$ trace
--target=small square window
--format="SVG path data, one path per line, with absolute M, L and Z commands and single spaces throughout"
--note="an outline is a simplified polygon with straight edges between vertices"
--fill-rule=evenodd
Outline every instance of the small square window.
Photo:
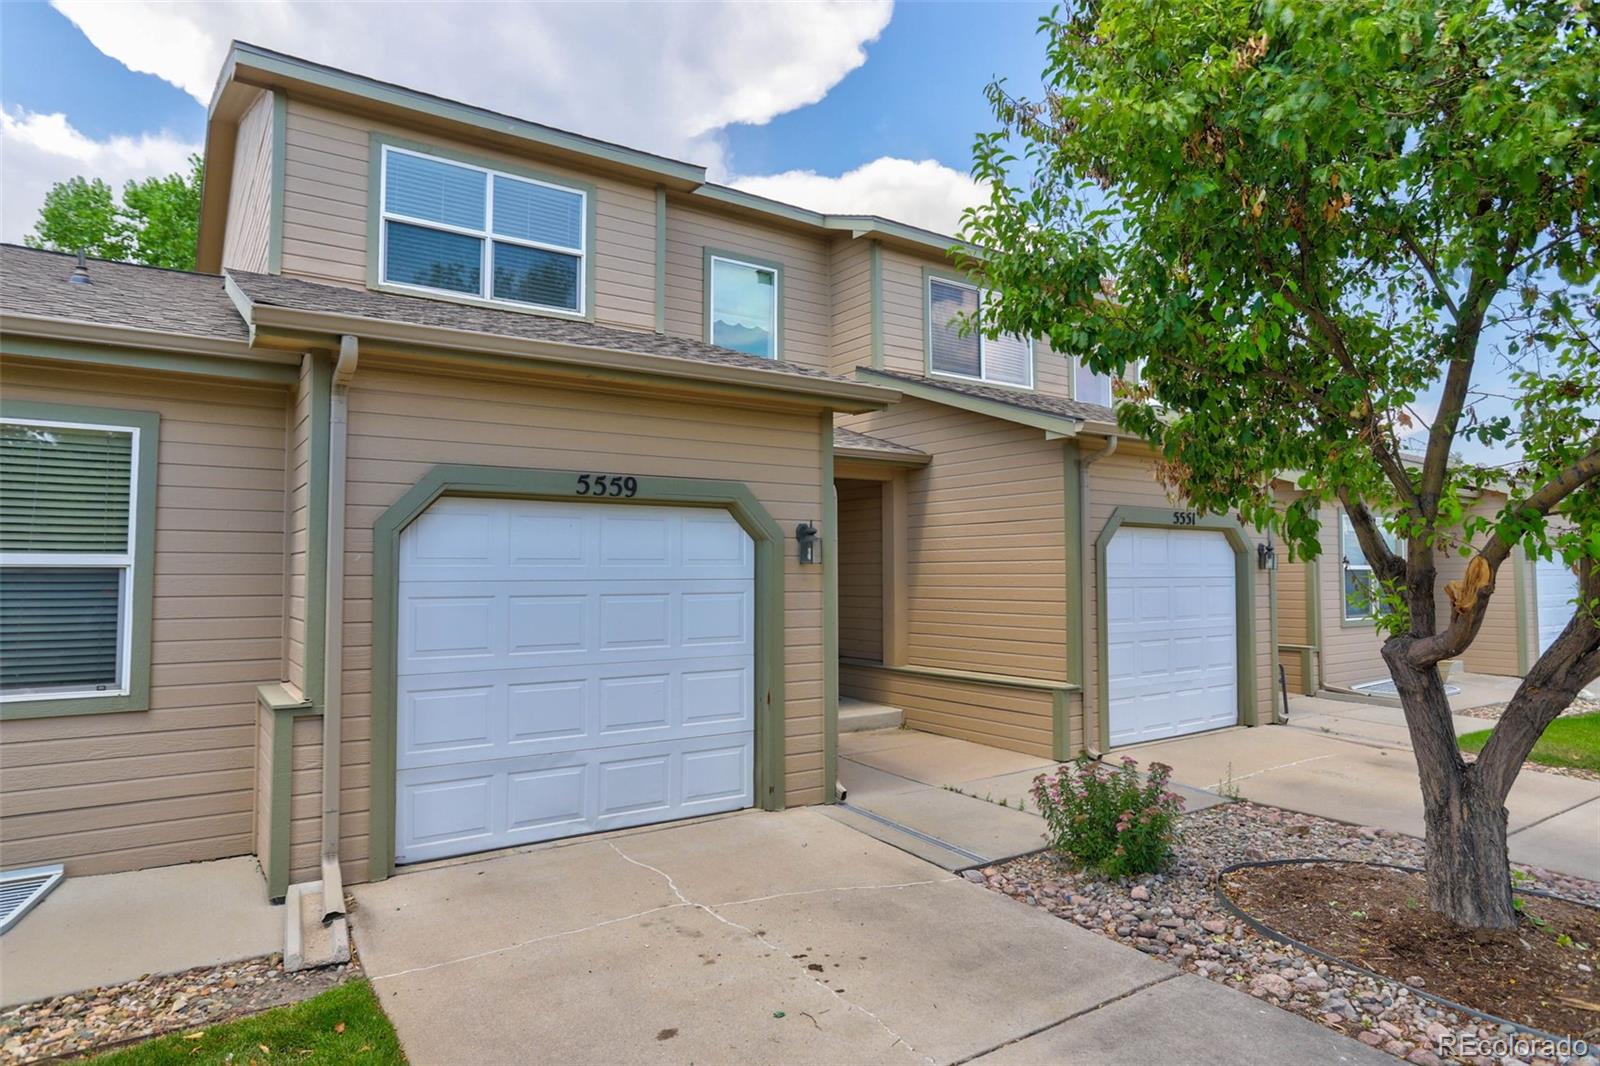
M 712 255 L 709 262 L 709 343 L 762 358 L 778 358 L 779 273 L 775 268 Z

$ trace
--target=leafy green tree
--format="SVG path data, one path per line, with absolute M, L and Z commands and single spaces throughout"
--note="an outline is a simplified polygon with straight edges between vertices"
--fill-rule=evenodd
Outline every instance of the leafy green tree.
M 203 167 L 200 155 L 190 156 L 188 172 L 127 182 L 119 203 L 104 180 L 79 177 L 55 184 L 47 193 L 33 232 L 23 239 L 29 246 L 65 251 L 83 250 L 98 258 L 129 261 L 157 267 L 191 270 L 195 267 Z
M 1399 690 L 1423 788 L 1429 905 L 1464 927 L 1514 926 L 1504 801 L 1534 741 L 1600 670 L 1600 300 L 1600 30 L 1594 5 L 1550 0 L 1082 0 L 1041 20 L 1048 51 L 1042 98 L 1018 99 L 997 82 L 988 91 L 1000 127 L 976 141 L 974 176 L 991 183 L 991 198 L 966 216 L 964 237 L 994 252 L 969 264 L 997 292 L 981 328 L 1043 336 L 1103 373 L 1146 359 L 1138 385 L 1122 388 L 1119 421 L 1157 446 L 1170 487 L 1207 511 L 1229 511 L 1282 535 L 1299 558 L 1315 558 L 1319 507 L 1333 501 L 1347 513 L 1378 581 L 1386 663 Z M 1527 673 L 1475 764 L 1462 761 L 1437 663 L 1460 656 L 1478 634 L 1503 565 L 1519 545 L 1531 557 L 1561 557 L 1578 572 L 1580 593 L 1571 621 Z M 1465 577 L 1436 598 L 1436 558 L 1443 549 L 1468 557 Z M 1467 463 L 1452 455 L 1467 440 L 1521 457 L 1502 466 Z M 1475 489 L 1491 483 L 1509 491 L 1509 503 L 1487 516 L 1472 509 Z M 1293 471 L 1303 495 L 1284 511 L 1269 491 L 1273 477 Z M 1499 368 L 1513 385 L 1497 409 L 1483 384 Z M 1386 521 L 1402 539 L 1392 549 L 1380 530 Z

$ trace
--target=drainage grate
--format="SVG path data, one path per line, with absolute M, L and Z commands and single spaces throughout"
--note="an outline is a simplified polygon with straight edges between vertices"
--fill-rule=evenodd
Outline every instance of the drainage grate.
M 64 877 L 64 868 L 60 864 L 21 869 L 0 873 L 0 934 L 4 933 L 19 921 L 29 910 L 43 899 Z
M 1357 684 L 1352 686 L 1353 690 L 1368 695 L 1398 696 L 1398 691 L 1392 679 L 1386 679 Z M 1458 695 L 1462 691 L 1459 686 L 1447 683 L 1444 687 L 1445 695 Z

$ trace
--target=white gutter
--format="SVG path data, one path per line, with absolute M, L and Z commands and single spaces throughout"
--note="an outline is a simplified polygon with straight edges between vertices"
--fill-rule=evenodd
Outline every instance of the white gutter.
M 340 816 L 345 550 L 345 516 L 349 386 L 359 359 L 359 342 L 355 335 L 341 335 L 339 356 L 333 374 L 330 398 L 328 469 L 327 568 L 324 634 L 321 865 L 323 918 L 324 924 L 344 913 L 340 851 Z
M 1091 599 L 1087 577 L 1092 571 L 1094 553 L 1089 536 L 1090 492 L 1089 467 L 1117 452 L 1120 440 L 1119 436 L 1107 436 L 1103 447 L 1087 455 L 1080 454 L 1078 466 L 1079 491 L 1080 555 L 1079 566 L 1080 624 L 1087 627 L 1090 617 Z M 1098 759 L 1107 739 L 1098 735 L 1099 725 L 1098 709 L 1091 701 L 1090 691 L 1093 686 L 1097 698 L 1099 686 L 1088 685 L 1087 670 L 1080 670 L 1081 699 L 1084 707 L 1086 732 L 1090 720 L 1094 722 L 1097 745 L 1090 748 L 1091 753 Z M 1087 648 L 1088 633 L 1079 633 L 1080 655 Z M 1104 670 L 1105 664 L 1099 663 L 1096 670 Z

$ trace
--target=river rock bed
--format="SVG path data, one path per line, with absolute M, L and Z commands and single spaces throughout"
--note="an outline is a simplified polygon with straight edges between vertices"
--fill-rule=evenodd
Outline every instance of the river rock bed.
M 1404 981 L 1377 978 L 1331 963 L 1258 934 L 1222 908 L 1215 893 L 1218 871 L 1232 863 L 1282 858 L 1336 858 L 1421 866 L 1423 841 L 1382 829 L 1352 825 L 1241 801 L 1183 816 L 1176 861 L 1166 873 L 1119 881 L 1079 874 L 1047 852 L 968 872 L 990 888 L 1191 972 L 1230 985 L 1418 1066 L 1448 1062 L 1467 1062 L 1489 1066 L 1499 1060 L 1485 1056 L 1459 1058 L 1440 1053 L 1440 1036 L 1491 1038 L 1502 1033 L 1499 1026 L 1441 1007 L 1414 994 L 1426 985 L 1426 974 L 1409 975 Z M 1600 883 L 1526 867 L 1519 887 L 1536 888 L 1592 903 L 1600 903 Z M 1586 1066 L 1600 1066 L 1593 1058 L 1574 1060 Z

